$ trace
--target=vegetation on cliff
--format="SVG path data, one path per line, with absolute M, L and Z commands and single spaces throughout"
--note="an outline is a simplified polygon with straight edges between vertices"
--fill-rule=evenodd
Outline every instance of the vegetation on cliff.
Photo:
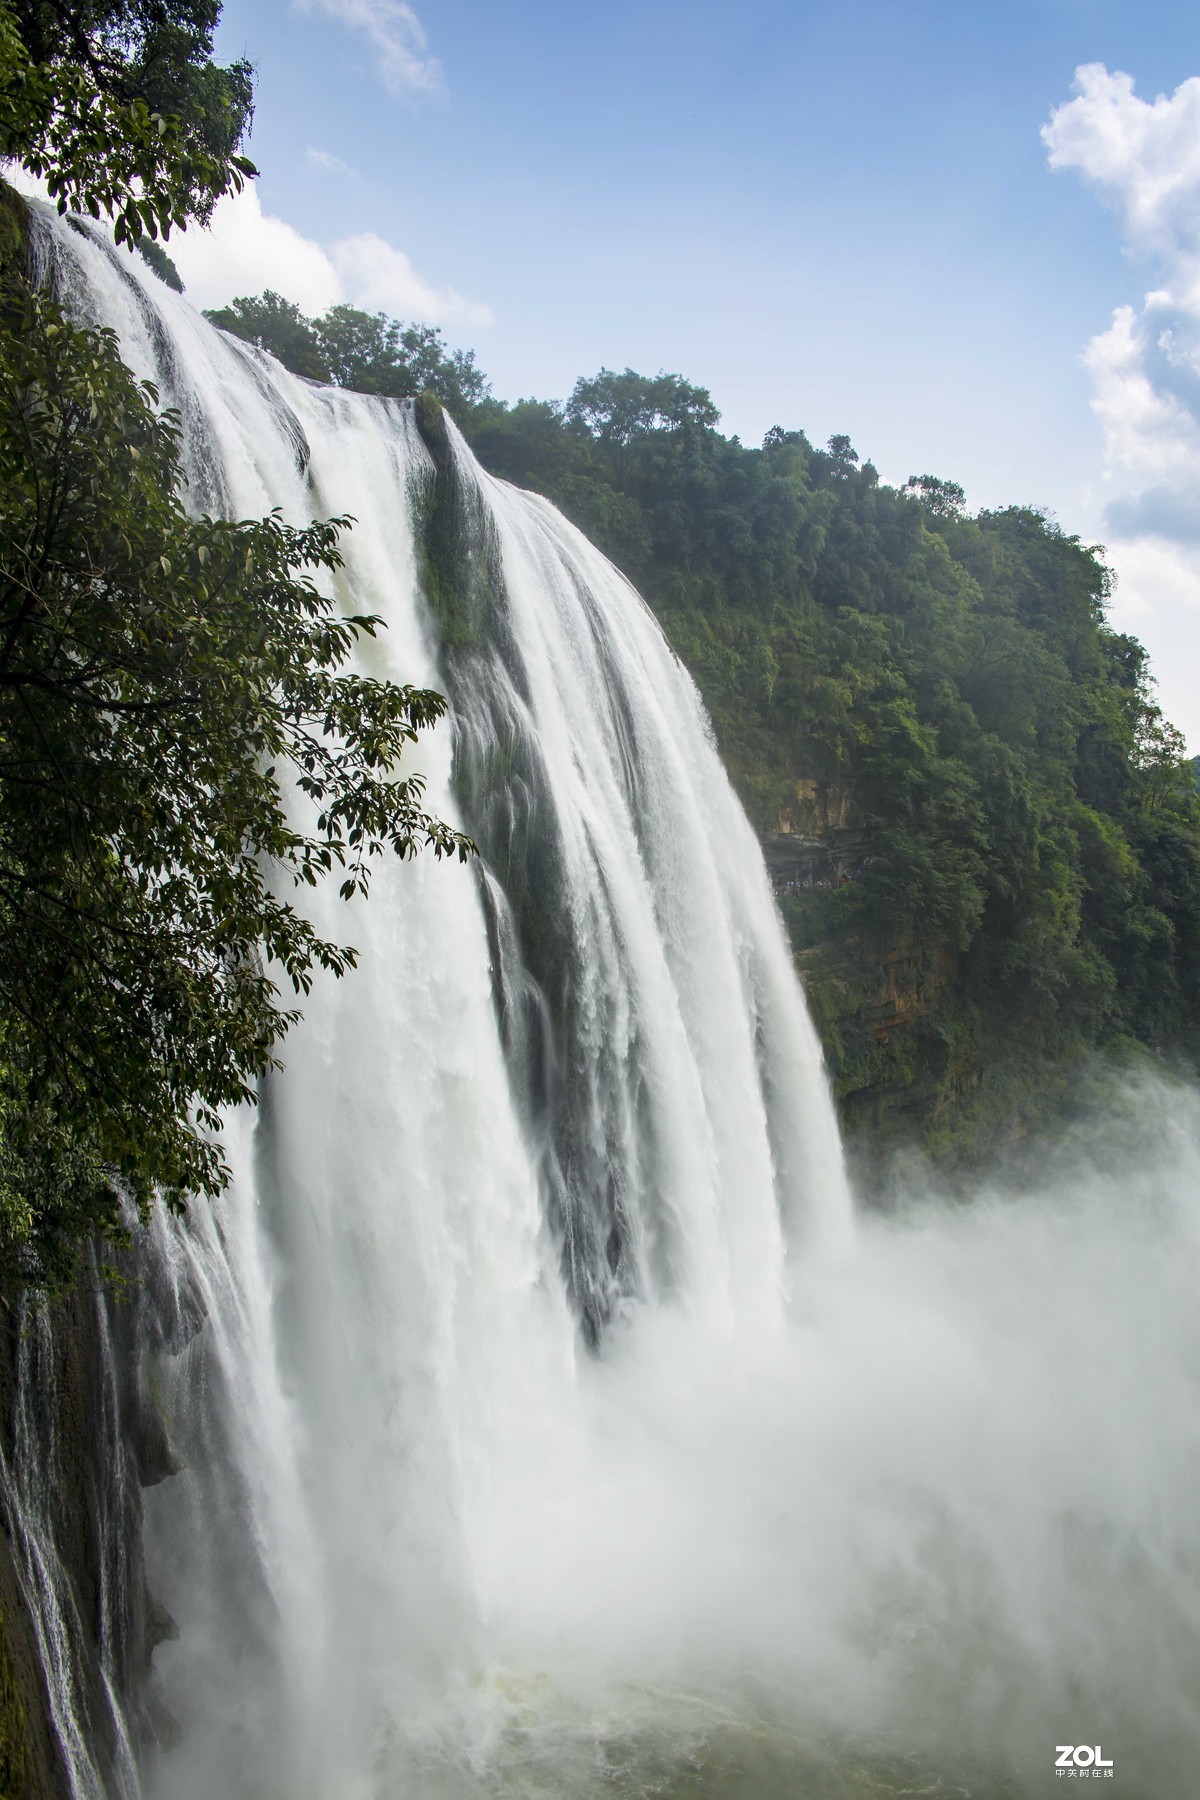
M 1200 1008 L 1200 795 L 1179 734 L 1161 717 L 1142 645 L 1107 624 L 1104 557 L 1030 506 L 967 515 L 960 487 L 926 474 L 895 490 L 839 436 L 818 450 L 799 432 L 775 427 L 757 449 L 721 435 L 710 394 L 676 376 L 605 371 L 578 383 L 566 404 L 481 398 L 459 407 L 457 418 L 487 468 L 550 497 L 615 560 L 648 599 L 701 689 L 727 762 L 766 845 L 848 1122 L 919 1129 L 938 1150 L 978 1149 L 1044 1103 L 1092 1048 L 1185 1042 Z M 259 339 L 288 361 L 287 340 Z

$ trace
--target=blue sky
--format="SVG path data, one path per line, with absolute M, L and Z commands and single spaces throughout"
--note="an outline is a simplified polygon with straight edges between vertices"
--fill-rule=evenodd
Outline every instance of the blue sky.
M 1039 501 L 1089 540 L 1120 541 L 1117 616 L 1151 644 L 1167 706 L 1200 744 L 1200 532 L 1185 518 L 1192 471 L 1148 441 L 1130 366 L 1169 407 L 1193 407 L 1182 380 L 1165 377 L 1159 325 L 1144 309 L 1148 290 L 1171 293 L 1170 342 L 1182 345 L 1200 311 L 1187 295 L 1192 219 L 1200 217 L 1200 86 L 1176 91 L 1200 70 L 1200 11 L 1194 5 L 1060 0 L 1008 5 L 712 3 L 614 0 L 603 6 L 449 0 L 227 0 L 218 49 L 256 62 L 259 106 L 250 150 L 262 171 L 256 207 L 291 233 L 244 213 L 179 258 L 189 289 L 203 305 L 270 283 L 309 305 L 336 296 L 436 319 L 452 342 L 474 346 L 499 395 L 559 397 L 602 364 L 675 370 L 710 387 L 728 428 L 755 442 L 776 421 L 819 440 L 844 430 L 889 480 L 927 471 L 962 481 L 972 505 Z M 1050 146 L 1039 135 L 1086 63 L 1109 72 L 1066 116 Z M 1175 197 L 1170 217 L 1145 229 L 1145 194 L 1161 190 L 1165 170 Z M 1120 363 L 1112 318 L 1129 306 L 1134 348 Z M 1173 180 L 1196 148 L 1196 179 Z M 1118 70 L 1137 84 L 1127 94 L 1111 85 Z M 1166 113 L 1145 104 L 1174 94 Z

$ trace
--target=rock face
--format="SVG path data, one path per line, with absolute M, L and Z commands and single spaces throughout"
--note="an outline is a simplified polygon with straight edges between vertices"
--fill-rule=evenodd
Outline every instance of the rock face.
M 847 789 L 834 783 L 802 780 L 795 782 L 795 802 L 779 812 L 775 832 L 762 834 L 764 856 L 777 894 L 790 894 L 840 885 L 862 872 L 867 854 L 867 834 Z
M 143 1392 L 140 1369 L 153 1334 L 151 1301 L 139 1281 L 103 1284 L 90 1257 L 72 1293 L 49 1306 L 12 1303 L 0 1317 L 0 1796 L 26 1800 L 71 1800 L 71 1796 L 137 1795 L 134 1759 L 145 1743 L 170 1736 L 171 1721 L 157 1714 L 149 1674 L 153 1646 L 174 1633 L 173 1621 L 145 1590 L 142 1553 L 142 1488 L 175 1472 L 177 1465 L 160 1416 Z
M 66 1773 L 55 1736 L 40 1665 L 37 1637 L 17 1575 L 7 1518 L 0 1539 L 0 1794 L 23 1800 L 53 1800 L 69 1794 Z
M 808 778 L 796 780 L 790 797 L 761 836 L 766 861 L 797 952 L 797 963 L 823 1040 L 841 1116 L 857 1160 L 873 1166 L 903 1140 L 928 1134 L 951 1098 L 960 1073 L 944 1065 L 936 1034 L 927 1030 L 954 989 L 960 959 L 952 945 L 919 940 L 913 932 L 863 927 L 840 906 L 840 893 L 871 865 L 871 835 L 848 785 Z

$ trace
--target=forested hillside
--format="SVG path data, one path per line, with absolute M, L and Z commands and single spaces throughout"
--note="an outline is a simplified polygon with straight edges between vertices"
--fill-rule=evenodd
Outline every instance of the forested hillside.
M 1079 1063 L 1095 1048 L 1186 1046 L 1200 1003 L 1200 796 L 1180 738 L 1158 710 L 1143 647 L 1105 622 L 1110 580 L 1102 556 L 1028 505 L 968 516 L 956 484 L 924 475 L 895 490 L 842 437 L 817 450 L 801 432 L 775 427 L 757 449 L 722 435 L 709 393 L 674 376 L 605 372 L 577 384 L 567 404 L 489 398 L 473 362 L 426 333 L 406 346 L 397 327 L 361 314 L 310 322 L 272 295 L 214 316 L 306 371 L 337 372 L 337 339 L 354 337 L 367 386 L 402 396 L 427 386 L 447 402 L 487 468 L 550 497 L 617 562 L 646 596 L 703 692 L 722 750 L 763 841 L 848 1124 L 879 1129 L 884 1143 L 913 1131 L 947 1157 L 977 1153 L 1064 1094 Z

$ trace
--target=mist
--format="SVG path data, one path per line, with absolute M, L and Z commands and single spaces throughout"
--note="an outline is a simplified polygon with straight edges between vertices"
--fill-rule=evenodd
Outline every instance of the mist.
M 1112 1113 L 1086 1119 L 1046 1148 L 1038 1186 L 995 1178 L 964 1203 L 911 1190 L 888 1216 L 863 1215 L 851 1248 L 794 1276 L 787 1324 L 769 1338 L 715 1337 L 682 1309 L 630 1320 L 598 1362 L 581 1366 L 572 1409 L 511 1446 L 502 1477 L 473 1524 L 472 1547 L 487 1622 L 487 1668 L 460 1728 L 480 1771 L 478 1791 L 549 1793 L 1050 1792 L 1058 1745 L 1099 1745 L 1126 1793 L 1171 1796 L 1187 1791 L 1198 1748 L 1200 1384 L 1200 1091 L 1175 1080 L 1139 1078 Z

